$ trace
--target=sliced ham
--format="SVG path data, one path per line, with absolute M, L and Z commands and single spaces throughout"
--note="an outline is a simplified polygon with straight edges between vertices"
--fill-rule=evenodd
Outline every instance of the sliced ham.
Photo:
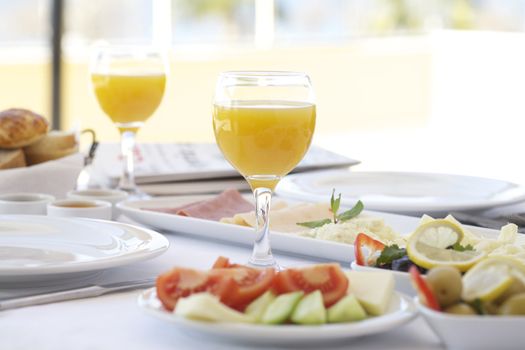
M 243 198 L 239 191 L 232 189 L 227 189 L 217 196 L 213 198 L 188 204 L 187 205 L 171 208 L 150 208 L 144 209 L 149 210 L 178 215 L 199 218 L 208 220 L 219 221 L 221 218 L 234 216 L 235 214 L 254 210 L 253 204 Z
M 179 215 L 179 212 L 183 210 L 188 207 L 191 207 L 200 203 L 205 202 L 201 200 L 202 201 L 198 201 L 183 205 L 183 206 L 174 207 L 170 207 L 150 208 L 141 208 L 144 210 L 154 211 L 159 212 L 177 215 Z

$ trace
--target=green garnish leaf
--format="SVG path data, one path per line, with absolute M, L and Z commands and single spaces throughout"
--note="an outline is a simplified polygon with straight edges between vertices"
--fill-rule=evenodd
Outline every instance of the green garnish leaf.
M 349 210 L 342 213 L 337 217 L 339 221 L 346 221 L 351 219 L 357 216 L 361 213 L 364 208 L 364 207 L 363 203 L 359 200 L 358 201 L 354 206 L 354 207 Z
M 313 221 L 296 223 L 298 225 L 310 228 L 315 228 L 323 226 L 332 222 L 330 218 L 329 220 L 328 218 L 326 219 L 319 220 Z
M 335 187 L 332 192 L 331 198 L 330 200 L 331 210 L 333 214 L 333 222 L 336 223 L 337 223 L 337 215 L 340 205 L 341 198 L 341 194 L 340 193 L 337 199 L 335 199 Z
M 462 246 L 460 243 L 456 243 L 450 247 L 450 249 L 461 252 L 468 251 L 473 251 L 474 249 L 474 247 L 472 245 L 468 244 L 466 246 Z
M 296 223 L 297 225 L 306 227 L 311 228 L 316 228 L 331 223 L 337 224 L 339 221 L 343 222 L 351 219 L 357 216 L 361 213 L 364 208 L 363 204 L 360 200 L 355 204 L 353 208 L 340 214 L 338 212 L 340 207 L 341 199 L 341 195 L 340 193 L 336 199 L 335 196 L 335 189 L 333 189 L 332 194 L 330 200 L 330 209 L 333 215 L 333 220 L 328 218 L 314 221 Z
M 400 248 L 397 244 L 393 244 L 393 245 L 385 247 L 376 261 L 376 266 L 393 263 L 391 262 L 398 259 L 399 259 L 407 255 L 406 250 L 405 248 Z

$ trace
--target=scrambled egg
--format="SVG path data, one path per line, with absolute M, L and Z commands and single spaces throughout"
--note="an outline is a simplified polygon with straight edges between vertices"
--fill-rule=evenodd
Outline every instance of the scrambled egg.
M 315 238 L 349 244 L 353 244 L 357 235 L 363 233 L 388 245 L 395 244 L 405 246 L 405 239 L 391 228 L 385 224 L 384 220 L 380 218 L 361 215 L 357 217 L 337 224 L 332 223 L 316 228 L 301 232 L 298 235 L 306 237 Z

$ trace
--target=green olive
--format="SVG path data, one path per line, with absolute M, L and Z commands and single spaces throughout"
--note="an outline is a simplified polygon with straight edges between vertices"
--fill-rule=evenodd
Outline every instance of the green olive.
M 521 294 L 516 294 L 507 299 L 499 308 L 499 313 L 502 315 L 525 315 L 525 293 L 519 293 Z
M 461 302 L 450 306 L 445 309 L 444 308 L 444 312 L 457 315 L 477 315 L 476 311 L 469 305 Z
M 499 308 L 497 304 L 493 302 L 484 302 L 483 305 L 483 309 L 487 314 L 492 315 L 497 315 L 499 312 Z
M 525 284 L 519 280 L 515 278 L 514 279 L 511 285 L 494 301 L 497 305 L 501 305 L 502 304 L 509 298 L 514 295 L 522 293 L 525 293 Z
M 441 307 L 445 308 L 451 305 L 456 304 L 460 301 L 462 290 L 462 279 L 461 274 L 458 269 L 448 266 L 440 266 L 431 269 L 427 274 L 426 280 L 434 293 Z

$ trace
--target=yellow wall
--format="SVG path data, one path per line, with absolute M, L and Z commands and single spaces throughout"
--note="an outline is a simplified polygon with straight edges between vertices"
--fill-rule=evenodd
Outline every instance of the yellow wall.
M 28 108 L 47 116 L 50 110 L 51 87 L 49 78 L 50 74 L 48 67 L 47 60 L 41 59 L 37 61 L 18 63 L 16 61 L 6 62 L 0 62 L 0 110 L 15 107 L 24 108 Z
M 377 39 L 370 41 L 359 41 L 343 47 L 318 47 L 261 51 L 232 51 L 220 54 L 210 51 L 199 54 L 173 51 L 169 84 L 161 106 L 139 134 L 139 140 L 146 141 L 181 142 L 192 141 L 213 141 L 210 112 L 217 74 L 225 70 L 294 70 L 305 71 L 311 76 L 317 97 L 318 109 L 317 135 L 348 130 L 363 130 L 424 125 L 429 113 L 431 56 L 418 39 L 408 39 L 402 42 L 396 42 L 395 49 L 391 49 L 387 39 Z M 64 66 L 64 81 L 63 128 L 79 127 L 96 129 L 100 140 L 113 141 L 118 140 L 118 133 L 101 111 L 90 89 L 87 62 L 82 60 L 65 59 Z M 43 60 L 31 64 L 13 65 L 0 64 L 0 78 L 6 83 L 0 85 L 1 107 L 22 106 L 49 113 L 47 64 Z

